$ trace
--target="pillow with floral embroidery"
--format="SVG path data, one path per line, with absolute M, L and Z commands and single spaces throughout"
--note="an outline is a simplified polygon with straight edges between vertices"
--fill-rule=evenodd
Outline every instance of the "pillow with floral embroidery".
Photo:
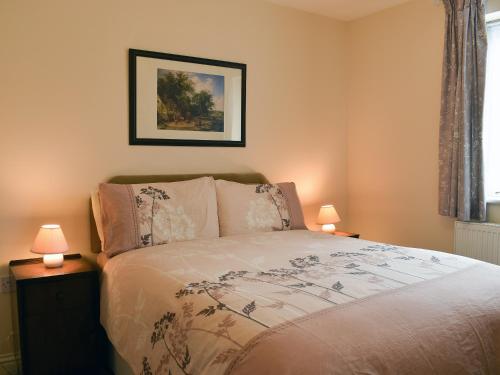
M 219 230 L 221 236 L 258 232 L 291 230 L 296 229 L 307 229 L 305 225 L 302 211 L 294 183 L 263 184 L 253 185 L 242 184 L 223 180 L 215 180 L 216 187 L 219 222 Z
M 213 177 L 203 177 L 197 179 L 166 183 L 134 184 L 100 184 L 99 189 L 103 238 L 103 251 L 110 257 L 128 250 L 172 242 L 211 238 L 217 238 L 219 234 L 215 185 Z

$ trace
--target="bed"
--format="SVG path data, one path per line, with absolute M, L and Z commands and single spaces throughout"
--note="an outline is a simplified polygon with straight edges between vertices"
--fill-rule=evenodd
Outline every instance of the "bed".
M 102 271 L 101 296 L 101 322 L 113 347 L 115 373 L 154 374 L 492 374 L 500 373 L 500 267 L 466 258 L 428 250 L 408 248 L 302 230 L 254 233 L 165 244 L 130 251 L 110 258 L 99 254 Z M 114 179 L 114 183 L 173 181 L 197 176 L 152 176 Z M 225 175 L 221 178 L 251 183 L 267 182 L 262 175 Z

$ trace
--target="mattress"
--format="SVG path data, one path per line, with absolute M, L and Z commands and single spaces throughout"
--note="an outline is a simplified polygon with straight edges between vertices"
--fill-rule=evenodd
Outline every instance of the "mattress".
M 500 267 L 445 253 L 396 246 L 314 232 L 297 230 L 243 235 L 175 243 L 134 250 L 109 259 L 104 265 L 101 289 L 101 322 L 117 352 L 136 374 L 343 374 L 500 373 Z

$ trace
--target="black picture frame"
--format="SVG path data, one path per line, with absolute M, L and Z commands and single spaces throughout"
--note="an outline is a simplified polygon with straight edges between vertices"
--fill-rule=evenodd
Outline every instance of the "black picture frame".
M 246 64 L 217 60 L 188 56 L 134 49 L 129 49 L 129 145 L 170 146 L 191 146 L 214 147 L 246 147 Z M 143 57 L 155 59 L 167 60 L 228 68 L 237 69 L 241 71 L 241 133 L 240 140 L 204 140 L 196 139 L 140 138 L 137 134 L 137 128 L 138 124 L 137 117 L 137 57 Z

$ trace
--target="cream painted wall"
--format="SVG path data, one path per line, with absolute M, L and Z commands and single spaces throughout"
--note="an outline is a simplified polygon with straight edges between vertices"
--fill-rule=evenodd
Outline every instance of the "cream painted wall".
M 113 175 L 132 174 L 260 171 L 273 181 L 294 180 L 297 184 L 309 224 L 314 222 L 319 204 L 334 201 L 347 222 L 346 64 L 346 24 L 256 0 L 194 0 L 102 1 L 0 1 L 0 123 L 2 127 L 0 168 L 2 175 L 0 186 L 0 275 L 7 275 L 7 262 L 11 259 L 32 257 L 29 248 L 40 224 L 54 221 L 62 225 L 72 251 L 89 255 L 88 203 L 89 193 L 102 181 Z M 127 48 L 137 48 L 248 63 L 247 122 L 247 148 L 140 147 L 128 145 Z M 12 350 L 5 340 L 11 329 L 7 295 L 0 295 L 0 354 Z
M 362 233 L 363 238 L 445 250 L 452 249 L 453 221 L 437 215 L 437 148 L 444 20 L 442 7 L 432 0 L 416 0 L 347 24 L 254 0 L 189 0 L 107 1 L 38 1 L 0 2 L 0 122 L 3 131 L 0 140 L 1 159 L 0 211 L 0 276 L 6 274 L 8 259 L 32 257 L 28 250 L 40 223 L 61 222 L 72 249 L 88 256 L 88 195 L 98 182 L 116 174 L 262 171 L 273 181 L 296 180 L 308 222 L 312 227 L 319 204 L 334 201 L 344 221 L 339 227 Z M 248 147 L 241 149 L 153 147 L 133 147 L 127 145 L 127 51 L 129 47 L 244 62 L 248 64 Z M 0 294 L 0 354 L 11 352 L 9 295 Z M 500 217 L 491 210 L 490 219 Z
M 349 67 L 348 158 L 349 225 L 351 229 L 361 232 L 366 239 L 390 242 L 405 245 L 451 251 L 453 244 L 453 221 L 437 214 L 438 162 L 438 145 L 442 57 L 444 30 L 444 8 L 433 0 L 416 0 L 349 23 L 349 42 L 350 48 Z
M 349 47 L 348 176 L 348 213 L 350 230 L 363 233 L 363 238 L 411 246 L 453 251 L 453 220 L 437 215 L 439 113 L 444 25 L 444 8 L 433 0 L 415 0 L 410 2 L 349 23 Z M 500 223 L 500 205 L 488 205 L 488 221 Z M 488 12 L 500 10 L 500 0 L 489 0 Z
M 493 12 L 500 11 L 500 0 L 488 0 L 487 3 L 487 12 Z

